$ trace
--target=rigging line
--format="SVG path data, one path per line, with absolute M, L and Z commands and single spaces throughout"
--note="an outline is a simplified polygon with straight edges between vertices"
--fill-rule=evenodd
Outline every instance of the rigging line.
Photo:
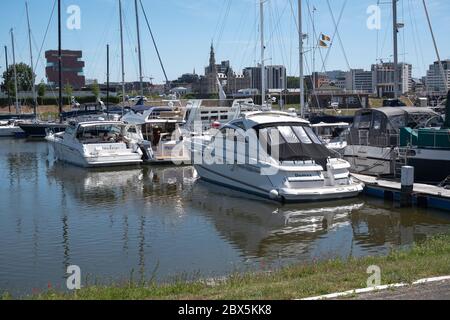
M 239 20 L 239 24 L 237 26 L 237 31 L 234 36 L 233 39 L 235 39 L 240 43 L 242 42 L 243 30 L 247 29 L 245 28 L 244 27 L 244 22 L 248 20 L 247 18 L 247 14 L 246 10 L 242 10 L 242 15 Z M 233 54 L 231 55 L 232 59 L 232 61 L 235 61 L 237 57 L 238 52 L 240 49 L 238 45 L 234 45 L 233 48 L 234 46 Z
M 387 40 L 387 38 L 390 33 L 391 28 L 386 28 L 384 37 L 382 45 L 380 52 L 380 57 L 378 58 L 382 59 L 384 57 L 382 57 Z M 393 11 L 389 10 L 389 20 L 387 21 L 392 21 L 392 12 Z M 392 22 L 389 23 L 392 24 Z
M 290 4 L 291 14 L 298 33 L 300 32 L 299 30 L 299 26 L 298 24 L 296 15 L 294 9 L 293 5 L 292 0 L 289 0 Z
M 320 107 L 320 102 L 318 97 L 314 89 L 315 85 L 313 78 L 314 68 L 314 51 L 316 47 L 318 38 L 316 32 L 315 26 L 313 22 L 314 22 L 314 17 L 313 17 L 311 8 L 309 0 L 306 0 L 308 15 L 312 24 L 313 39 L 312 48 L 313 48 L 312 53 L 312 61 L 313 59 L 311 70 L 312 68 L 310 80 L 312 85 L 312 95 L 315 97 L 317 105 L 318 106 Z M 313 9 L 315 9 L 314 5 L 313 4 Z M 319 52 L 321 54 L 320 49 Z
M 219 31 L 222 21 L 222 15 L 220 15 L 219 19 L 217 21 L 215 29 L 213 35 L 212 39 L 214 40 L 216 36 L 218 31 Z M 220 7 L 220 11 L 219 11 L 221 14 L 226 11 L 225 10 L 227 5 L 227 2 L 223 1 L 222 3 L 222 7 Z
M 102 71 L 105 69 L 104 57 L 106 56 L 105 49 L 105 40 L 107 43 L 109 38 L 110 40 L 110 35 L 113 29 L 112 24 L 116 22 L 112 19 L 110 19 L 104 24 L 104 28 L 100 36 L 101 41 L 99 41 L 97 46 L 94 52 L 95 59 L 93 61 L 91 68 L 87 70 L 91 71 L 90 75 L 99 75 L 99 68 L 102 75 L 107 73 Z M 116 9 L 113 5 L 107 13 L 109 17 L 113 17 Z M 95 79 L 95 76 L 90 77 Z M 105 80 L 105 75 L 103 79 Z M 100 81 L 100 79 L 97 80 Z
M 332 39 L 334 39 L 338 31 L 339 26 L 341 22 L 343 15 L 347 2 L 347 0 L 345 0 L 342 7 L 337 23 L 337 24 L 335 27 L 334 33 L 333 34 Z M 323 66 L 323 71 L 325 71 L 325 65 L 328 59 L 331 52 L 331 50 L 333 47 L 334 41 L 331 42 L 326 54 L 325 59 Z
M 340 34 L 337 23 L 336 22 L 335 17 L 332 10 L 329 0 L 327 0 L 328 9 L 329 9 L 332 19 L 334 25 L 336 29 L 336 34 L 340 45 L 343 52 L 346 63 L 349 70 L 351 70 L 351 67 L 346 53 L 345 50 Z
M 44 35 L 38 55 L 34 70 L 36 70 L 37 67 L 40 60 L 40 59 L 44 45 L 46 40 L 51 23 L 53 19 L 54 12 L 56 7 L 57 0 L 55 0 L 53 6 L 49 19 Z
M 339 30 L 338 30 L 336 22 L 335 17 L 331 8 L 330 2 L 331 1 L 327 0 L 328 9 L 329 9 L 332 19 L 333 23 L 335 26 L 337 31 L 337 35 L 342 52 L 346 61 L 348 70 L 351 70 L 351 66 L 348 59 L 340 34 Z M 362 100 L 360 95 L 358 91 L 357 94 L 357 96 L 360 103 L 362 106 Z
M 128 42 L 130 50 L 134 59 L 130 59 L 133 63 L 134 67 L 135 75 L 138 79 L 139 75 L 139 70 L 138 63 L 137 63 L 135 55 L 137 51 L 136 44 L 137 40 L 135 40 L 131 34 L 129 25 L 128 24 L 127 11 L 125 10 L 124 9 L 123 16 L 124 27 Z M 130 7 L 128 7 L 128 10 L 130 10 Z
M 406 54 L 407 56 L 406 47 L 406 33 L 403 27 L 403 31 L 401 33 L 402 42 L 403 46 L 403 61 L 405 64 L 406 60 Z M 405 11 L 404 4 L 405 0 L 402 0 L 402 20 L 404 23 L 405 19 Z
M 413 39 L 415 47 L 416 52 L 417 64 L 421 65 L 420 70 L 420 71 L 423 75 L 423 66 L 425 66 L 426 65 L 422 48 L 422 46 L 419 46 L 419 34 L 417 26 L 417 22 L 415 18 L 415 15 L 413 15 L 412 4 L 412 0 L 408 1 L 409 12 L 411 23 L 413 27 Z M 419 58 L 421 58 L 422 65 L 421 63 L 420 63 Z
M 166 71 L 157 45 L 151 28 L 148 20 L 147 15 L 141 0 L 139 0 L 144 16 L 145 20 L 151 36 L 153 44 L 157 54 L 160 64 L 161 67 L 165 77 L 166 83 L 167 84 L 169 84 L 170 83 L 168 79 Z
M 222 24 L 218 39 L 217 40 L 216 51 L 218 51 L 220 47 L 221 42 L 223 35 L 227 22 L 231 10 L 231 6 L 232 0 L 229 0 L 228 3 L 227 9 L 224 17 L 223 24 Z
M 298 23 L 298 19 L 294 10 L 294 8 L 292 0 L 289 0 L 292 18 L 291 21 L 291 31 L 292 29 L 292 23 L 295 27 L 295 29 L 297 36 L 300 32 L 300 31 Z M 292 46 L 292 39 L 291 41 L 291 55 L 290 59 L 292 60 L 292 51 L 293 51 Z M 299 68 L 299 62 L 297 61 L 296 60 L 297 68 L 294 70 L 298 70 Z M 290 63 L 290 70 L 292 70 L 292 61 Z M 299 50 L 299 47 L 297 47 L 297 43 L 296 42 L 296 46 Z M 304 61 L 306 60 L 308 59 L 304 59 Z M 291 39 L 293 38 L 292 36 Z
M 247 61 L 250 60 L 250 63 L 253 59 L 252 54 L 253 48 L 252 44 L 254 44 L 254 40 L 256 35 L 256 29 L 253 24 L 252 28 L 249 28 L 250 32 L 249 33 L 248 40 L 244 49 L 242 52 L 242 58 L 240 59 L 241 63 L 240 65 L 240 69 L 244 69 L 244 64 L 247 64 Z M 252 64 L 251 62 L 250 65 Z
M 281 31 L 280 25 L 288 4 L 286 1 L 286 4 L 283 9 L 281 13 L 280 15 L 280 13 L 277 6 L 275 5 L 273 10 L 270 10 L 270 15 L 272 19 L 272 24 L 275 20 L 277 22 L 273 24 L 273 30 L 269 37 L 268 43 L 269 42 L 271 42 L 275 33 L 277 33 L 278 43 L 281 49 L 280 53 L 282 61 L 285 66 L 287 59 L 284 55 L 285 53 L 286 55 L 286 46 L 284 42 L 283 35 Z M 278 15 L 278 19 L 275 19 L 275 16 L 274 16 L 272 11 L 275 11 L 275 14 Z M 269 8 L 273 7 L 269 3 L 270 7 Z M 274 57 L 274 52 L 272 54 Z
M 376 62 L 379 58 L 380 57 L 379 52 L 379 40 L 380 32 L 380 28 L 376 28 L 376 55 L 375 60 Z M 377 7 L 380 8 L 380 0 L 377 0 Z
M 313 48 L 313 50 L 315 50 L 319 49 L 319 55 L 321 59 L 323 66 L 324 64 L 324 58 L 322 52 L 318 47 L 319 35 L 316 30 L 315 25 L 313 27 L 313 41 L 314 41 L 312 46 Z M 312 10 L 308 10 L 311 21 L 313 20 L 312 13 L 311 15 L 311 11 Z M 307 0 L 307 4 L 308 8 L 309 9 L 309 1 Z M 314 9 L 314 6 L 313 7 Z M 325 68 L 324 69 L 325 71 Z
M 435 51 L 439 64 L 442 79 L 444 86 L 445 89 L 448 90 L 448 78 L 445 72 L 440 55 L 438 48 L 437 43 L 433 29 L 430 17 L 427 6 L 425 0 L 422 0 L 424 9 L 428 24 L 430 33 L 432 38 Z

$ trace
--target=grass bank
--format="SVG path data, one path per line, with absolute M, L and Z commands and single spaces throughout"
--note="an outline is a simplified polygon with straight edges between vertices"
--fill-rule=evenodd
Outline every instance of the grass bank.
M 295 299 L 366 287 L 368 275 L 366 271 L 369 266 L 376 265 L 380 267 L 382 272 L 382 284 L 388 284 L 402 282 L 410 282 L 425 277 L 450 275 L 450 235 L 445 236 L 438 236 L 415 245 L 411 249 L 394 251 L 384 257 L 369 257 L 358 259 L 350 259 L 346 261 L 336 260 L 287 267 L 273 273 L 234 275 L 227 280 L 213 285 L 202 282 L 180 282 L 162 285 L 150 284 L 130 284 L 126 286 L 97 286 L 87 287 L 73 294 L 50 292 L 29 297 L 31 299 L 57 300 L 62 299 L 78 299 L 82 300 L 97 299 L 230 299 Z

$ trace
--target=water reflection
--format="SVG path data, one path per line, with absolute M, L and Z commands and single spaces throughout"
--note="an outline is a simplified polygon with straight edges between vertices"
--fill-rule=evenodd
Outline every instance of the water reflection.
M 4 183 L 0 185 L 0 199 L 2 206 L 0 217 L 0 290 L 29 293 L 32 288 L 46 288 L 48 282 L 64 285 L 66 266 L 76 264 L 93 278 L 116 280 L 128 279 L 133 269 L 139 278 L 155 275 L 158 281 L 182 273 L 198 273 L 202 276 L 222 275 L 239 270 L 261 267 L 261 263 L 272 266 L 295 262 L 306 262 L 316 259 L 383 254 L 395 247 L 409 245 L 428 236 L 450 231 L 450 216 L 432 211 L 399 209 L 382 201 L 364 198 L 322 203 L 285 206 L 245 195 L 198 180 L 193 167 L 151 167 L 105 170 L 88 170 L 53 162 L 46 144 L 0 140 L 0 177 Z
M 276 203 L 253 199 L 246 199 L 238 192 L 230 191 L 206 182 L 198 181 L 191 193 L 192 205 L 201 208 L 206 217 L 212 220 L 219 233 L 225 238 L 233 243 L 242 251 L 244 256 L 272 259 L 300 257 L 307 254 L 315 246 L 310 246 L 314 241 L 349 224 L 349 215 L 354 211 L 364 207 L 364 202 L 360 200 L 348 200 L 311 204 L 290 205 L 282 206 Z

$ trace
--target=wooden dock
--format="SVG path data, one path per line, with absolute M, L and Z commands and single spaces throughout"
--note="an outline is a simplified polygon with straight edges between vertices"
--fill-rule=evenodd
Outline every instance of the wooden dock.
M 450 190 L 437 186 L 415 183 L 412 195 L 413 204 L 417 206 L 437 209 L 441 210 L 450 211 Z M 401 197 L 401 184 L 398 182 L 380 179 L 379 178 L 365 175 L 356 174 L 352 174 L 353 177 L 364 183 L 366 187 L 364 192 L 368 195 L 394 201 L 400 201 Z

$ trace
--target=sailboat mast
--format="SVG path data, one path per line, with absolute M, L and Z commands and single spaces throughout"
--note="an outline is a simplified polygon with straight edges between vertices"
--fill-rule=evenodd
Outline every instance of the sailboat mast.
M 59 108 L 59 112 L 60 122 L 62 122 L 63 105 L 62 96 L 62 35 L 61 14 L 61 0 L 58 0 L 58 75 L 59 97 L 58 104 Z
M 110 83 L 110 60 L 109 62 L 110 57 L 109 48 L 109 44 L 107 44 L 107 81 L 107 92 L 106 103 L 107 113 L 109 116 L 109 101 Z
M 398 32 L 397 11 L 397 1 L 399 0 L 392 0 L 393 10 L 393 33 L 394 65 L 394 97 L 396 100 L 399 96 L 399 81 L 400 83 L 398 64 Z
M 425 0 L 423 0 L 423 4 L 427 19 L 434 46 L 438 61 L 441 73 L 444 86 L 444 88 L 447 92 L 449 90 L 448 85 L 448 81 L 442 62 L 437 45 L 436 39 L 434 33 L 429 14 L 427 6 Z
M 37 100 L 36 96 L 35 79 L 34 69 L 33 54 L 32 49 L 31 30 L 30 23 L 28 6 L 28 2 L 25 2 L 27 19 L 28 31 L 29 45 L 30 55 L 30 59 L 32 75 L 31 74 L 32 80 L 31 78 L 32 86 L 33 106 L 33 111 L 36 118 L 37 115 Z
M 121 59 L 122 79 L 122 92 L 123 100 L 122 98 L 123 103 L 123 107 L 125 107 L 125 74 L 124 55 L 124 51 L 123 32 L 123 25 L 122 6 L 122 2 L 123 1 L 119 0 L 119 6 L 120 26 L 120 31 L 121 51 Z
M 316 9 L 313 5 L 312 12 L 312 30 L 313 34 L 312 53 L 312 84 L 313 94 L 315 94 L 316 84 L 316 76 L 315 72 L 316 66 L 316 47 L 318 43 L 318 39 L 316 37 L 315 18 Z
M 10 31 L 11 35 L 12 48 L 13 58 L 13 67 L 14 75 L 15 93 L 15 102 L 16 114 L 19 114 L 19 105 L 18 92 L 17 77 L 17 73 L 15 57 L 15 53 L 14 36 L 14 32 L 12 28 L 11 29 Z
M 260 19 L 261 47 L 261 89 L 261 96 L 262 98 L 261 105 L 264 105 L 265 101 L 266 93 L 266 88 L 265 83 L 266 85 L 265 76 L 265 54 L 264 33 L 264 1 L 266 0 L 260 0 Z
M 4 47 L 5 53 L 6 73 L 6 77 L 5 81 L 7 85 L 9 81 L 9 74 L 8 70 L 9 66 L 8 61 L 8 52 L 6 44 Z M 8 99 L 8 103 L 9 113 L 11 113 L 10 92 L 8 87 L 7 86 L 6 91 Z
M 141 48 L 140 38 L 140 34 L 139 17 L 138 4 L 137 0 L 135 0 L 135 7 L 136 19 L 137 33 L 138 51 L 139 67 L 140 87 L 140 93 L 141 97 L 144 95 L 143 84 L 142 65 Z
M 299 36 L 299 59 L 300 59 L 299 63 L 300 73 L 299 71 L 300 89 L 300 101 L 301 117 L 304 118 L 305 116 L 305 106 L 304 83 L 304 56 L 303 41 L 302 10 L 302 0 L 298 0 L 298 4 Z

